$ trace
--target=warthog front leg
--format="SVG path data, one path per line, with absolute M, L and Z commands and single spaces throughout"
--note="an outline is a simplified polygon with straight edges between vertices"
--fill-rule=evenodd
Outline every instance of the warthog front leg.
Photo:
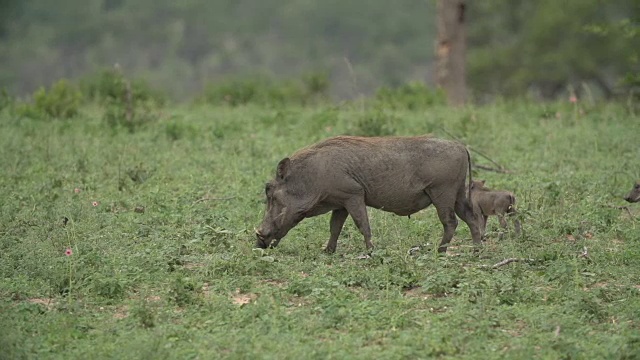
M 506 215 L 506 217 L 508 217 L 513 222 L 515 234 L 519 236 L 520 234 L 521 236 L 521 223 L 519 219 L 518 218 L 518 212 L 512 207 L 511 206 Z M 505 222 L 503 226 L 506 230 L 507 227 L 506 222 L 507 224 L 506 220 L 502 220 Z M 502 226 L 502 221 L 501 224 Z
M 325 251 L 328 253 L 334 253 L 336 249 L 337 245 L 337 241 L 340 233 L 347 217 L 349 213 L 346 209 L 342 208 L 343 209 L 333 210 L 330 221 L 330 238 L 326 246 Z
M 514 222 L 514 226 L 516 235 L 520 235 L 521 233 L 521 222 L 517 219 L 515 219 Z
M 500 226 L 504 229 L 508 229 L 508 225 L 504 214 L 500 214 L 502 215 L 498 215 L 499 219 Z

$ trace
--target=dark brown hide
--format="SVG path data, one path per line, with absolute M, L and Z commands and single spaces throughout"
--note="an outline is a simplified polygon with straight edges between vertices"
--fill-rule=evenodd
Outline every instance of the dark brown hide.
M 439 250 L 443 252 L 452 238 L 458 223 L 456 213 L 469 227 L 475 244 L 480 244 L 480 233 L 472 207 L 467 197 L 465 182 L 468 173 L 471 181 L 469 153 L 464 145 L 456 142 L 432 138 L 428 136 L 406 137 L 365 137 L 340 136 L 327 139 L 298 151 L 278 164 L 275 178 L 266 184 L 267 205 L 263 221 L 256 233 L 258 247 L 274 246 L 298 223 L 305 218 L 331 212 L 330 235 L 326 251 L 335 252 L 337 240 L 347 216 L 351 216 L 363 236 L 368 249 L 373 248 L 367 206 L 404 216 L 413 214 L 433 204 L 444 227 L 444 232 Z

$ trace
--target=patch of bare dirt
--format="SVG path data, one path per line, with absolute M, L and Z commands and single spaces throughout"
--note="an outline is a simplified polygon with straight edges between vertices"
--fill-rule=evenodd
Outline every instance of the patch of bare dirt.
M 429 307 L 429 311 L 432 313 L 437 313 L 435 314 L 443 313 L 447 312 L 449 308 L 446 306 L 442 306 L 444 307 L 430 308 Z
M 406 297 L 415 298 L 419 298 L 423 300 L 427 300 L 445 296 L 447 295 L 438 295 L 426 293 L 423 292 L 421 286 L 417 286 L 412 288 L 404 290 L 404 296 Z
M 204 283 L 202 287 L 202 292 L 204 296 L 209 296 L 210 294 L 210 284 L 208 283 Z
M 257 298 L 257 294 L 247 293 L 240 293 L 239 289 L 238 288 L 233 296 L 232 295 L 232 300 L 233 304 L 238 305 L 243 305 L 248 304 L 252 302 Z
M 604 288 L 608 286 L 608 283 L 606 282 L 598 282 L 591 285 L 590 288 Z
M 203 263 L 186 263 L 182 266 L 185 268 L 191 270 L 199 268 L 205 267 L 205 264 Z
M 115 309 L 116 310 L 113 316 L 114 318 L 119 320 L 122 319 L 127 318 L 129 315 L 127 306 L 122 306 Z
M 524 335 L 524 331 L 527 327 L 527 325 L 524 321 L 518 320 L 516 320 L 510 328 L 506 329 L 501 329 L 501 331 L 506 333 L 514 337 L 520 337 Z
M 261 280 L 260 282 L 264 284 L 280 288 L 284 287 L 286 284 L 286 282 L 282 280 L 268 279 L 266 280 Z
M 45 306 L 47 310 L 51 310 L 55 305 L 56 304 L 54 300 L 50 298 L 31 298 L 33 299 L 29 299 L 26 301 L 33 304 L 37 304 Z

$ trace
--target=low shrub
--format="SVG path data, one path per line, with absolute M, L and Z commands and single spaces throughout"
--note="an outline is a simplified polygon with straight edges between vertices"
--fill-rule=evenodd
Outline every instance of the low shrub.
M 364 113 L 358 118 L 350 132 L 352 135 L 361 136 L 385 136 L 394 135 L 396 131 L 392 123 L 396 121 L 396 118 L 390 114 L 386 113 L 381 109 L 377 108 L 377 109 L 370 110 Z
M 262 76 L 256 76 L 231 79 L 217 83 L 209 84 L 199 100 L 206 103 L 216 105 L 222 104 L 234 107 L 251 103 L 268 106 L 299 105 L 310 105 L 319 103 L 326 100 L 328 96 L 329 82 L 327 75 L 322 73 L 311 73 L 305 75 L 299 80 L 275 80 Z
M 37 119 L 69 119 L 74 117 L 78 114 L 83 98 L 82 93 L 72 84 L 66 80 L 62 79 L 55 83 L 47 90 L 43 87 L 39 88 L 32 96 L 33 100 L 31 103 L 23 103 L 19 104 L 16 110 L 19 115 Z
M 153 110 L 165 104 L 166 97 L 159 92 L 154 90 L 144 81 L 137 79 L 128 79 L 117 66 L 112 69 L 103 70 L 97 75 L 86 78 L 81 83 L 88 97 L 93 100 L 98 102 L 106 107 L 104 117 L 108 125 L 113 128 L 123 127 L 132 132 L 141 126 L 158 118 Z
M 395 88 L 383 87 L 378 90 L 375 95 L 375 102 L 386 108 L 414 110 L 428 108 L 437 105 L 441 105 L 447 103 L 444 94 L 441 90 L 434 90 L 419 82 L 410 82 Z

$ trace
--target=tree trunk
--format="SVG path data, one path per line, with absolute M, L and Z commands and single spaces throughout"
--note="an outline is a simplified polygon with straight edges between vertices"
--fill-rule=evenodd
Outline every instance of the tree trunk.
M 466 9 L 465 0 L 437 0 L 437 19 L 438 35 L 436 52 L 437 54 L 437 85 L 444 90 L 449 104 L 457 106 L 465 104 L 466 98 L 466 69 L 465 65 L 466 59 Z

